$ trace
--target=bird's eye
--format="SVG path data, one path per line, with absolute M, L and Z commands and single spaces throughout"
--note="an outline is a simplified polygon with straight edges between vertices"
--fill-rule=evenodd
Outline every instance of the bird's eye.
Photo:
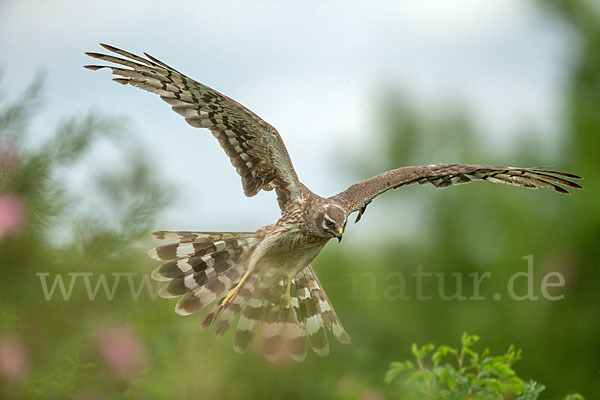
M 332 231 L 335 227 L 334 223 L 330 221 L 327 221 L 327 224 L 328 228 L 332 229 Z

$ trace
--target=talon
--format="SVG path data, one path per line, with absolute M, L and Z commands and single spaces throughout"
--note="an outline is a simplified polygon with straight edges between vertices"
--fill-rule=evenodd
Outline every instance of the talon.
M 287 283 L 285 294 L 281 295 L 281 298 L 286 300 L 285 308 L 288 309 L 291 307 L 291 286 L 292 278 L 288 278 Z
M 236 297 L 239 290 L 243 283 L 247 278 L 251 271 L 252 270 L 247 270 L 239 282 L 234 288 L 230 290 L 226 297 L 222 300 L 221 306 L 225 306 L 228 303 L 232 302 L 235 298 Z
M 282 293 L 281 298 L 286 300 L 285 304 L 285 308 L 288 309 L 291 307 L 291 301 L 290 297 L 287 296 L 289 295 L 283 294 Z
M 233 301 L 233 300 L 237 295 L 237 293 L 239 289 L 239 285 L 238 284 L 235 288 L 231 289 L 227 295 L 224 299 L 221 304 L 223 306 L 228 303 Z

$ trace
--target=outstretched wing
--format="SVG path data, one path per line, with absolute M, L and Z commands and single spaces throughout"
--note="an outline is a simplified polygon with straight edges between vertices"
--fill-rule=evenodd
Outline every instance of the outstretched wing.
M 85 68 L 96 70 L 103 68 L 110 68 L 114 74 L 120 76 L 113 79 L 122 84 L 129 84 L 159 95 L 165 101 L 192 126 L 199 128 L 208 128 L 218 140 L 241 177 L 244 193 L 248 196 L 254 196 L 261 190 L 276 189 L 279 205 L 283 209 L 289 200 L 300 201 L 300 184 L 282 139 L 275 129 L 247 108 L 230 98 L 186 76 L 146 53 L 147 59 L 106 44 L 100 44 L 106 49 L 123 57 L 98 53 L 86 52 L 88 56 L 115 64 L 110 66 L 86 65 Z
M 447 164 L 411 167 L 404 167 L 388 171 L 369 179 L 351 186 L 346 190 L 332 197 L 343 205 L 347 213 L 359 211 L 356 223 L 358 221 L 373 198 L 391 189 L 395 189 L 416 183 L 423 184 L 431 183 L 438 188 L 442 188 L 457 184 L 467 183 L 473 180 L 485 180 L 490 182 L 508 184 L 536 189 L 542 187 L 552 188 L 557 192 L 563 194 L 569 193 L 563 186 L 573 188 L 582 189 L 582 187 L 568 179 L 583 179 L 580 177 L 572 174 L 538 168 L 523 168 L 477 165 Z

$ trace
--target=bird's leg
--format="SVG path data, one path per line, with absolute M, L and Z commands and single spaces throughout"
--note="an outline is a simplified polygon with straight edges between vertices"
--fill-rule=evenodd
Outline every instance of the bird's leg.
M 221 304 L 221 306 L 225 306 L 228 303 L 233 301 L 237 294 L 244 281 L 246 280 L 252 270 L 248 269 L 234 288 L 232 288 L 224 299 Z
M 285 308 L 288 309 L 290 308 L 291 304 L 291 287 L 292 279 L 293 278 L 289 277 L 287 279 L 287 284 L 285 294 L 281 295 L 281 298 L 286 300 Z

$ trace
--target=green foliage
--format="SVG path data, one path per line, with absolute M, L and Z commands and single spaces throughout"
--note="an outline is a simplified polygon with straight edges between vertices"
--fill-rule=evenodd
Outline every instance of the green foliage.
M 110 308 L 110 302 L 96 302 L 91 310 L 85 290 L 74 290 L 68 301 L 57 301 L 58 293 L 48 302 L 42 294 L 38 273 L 48 273 L 50 282 L 60 273 L 69 284 L 69 273 L 86 272 L 110 276 L 114 272 L 136 272 L 145 268 L 136 260 L 146 256 L 133 245 L 146 237 L 159 212 L 169 200 L 168 189 L 163 183 L 160 188 L 148 164 L 124 138 L 127 129 L 122 119 L 99 116 L 95 113 L 65 119 L 52 131 L 43 133 L 44 140 L 30 130 L 32 120 L 42 108 L 40 98 L 42 83 L 39 77 L 14 101 L 3 100 L 0 104 L 0 240 L 0 281 L 5 282 L 0 297 L 0 358 L 0 398 L 69 398 L 80 394 L 88 387 L 101 388 L 107 373 L 95 334 L 108 320 L 123 321 L 123 317 L 115 314 L 105 318 L 103 309 Z M 77 193 L 67 179 L 71 171 L 86 169 L 85 161 L 90 151 L 103 143 L 116 152 L 116 157 L 126 161 L 128 166 L 124 172 L 110 165 L 86 177 L 85 191 Z M 113 385 L 104 392 L 117 394 L 122 391 L 118 385 Z M 117 311 L 126 312 L 127 308 L 116 305 Z M 109 215 L 102 211 L 108 207 Z
M 93 273 L 90 287 L 95 288 L 100 273 L 113 283 L 112 273 L 135 274 L 135 285 L 157 265 L 146 256 L 150 230 L 178 228 L 156 220 L 173 190 L 157 178 L 156 164 L 144 159 L 145 135 L 132 136 L 122 120 L 90 113 L 32 133 L 32 121 L 42 112 L 39 79 L 13 103 L 0 97 L 0 198 L 9 198 L 24 217 L 0 238 L 0 343 L 18 343 L 26 356 L 25 373 L 9 381 L 0 376 L 0 398 L 158 399 L 162 398 L 295 399 L 382 399 L 432 393 L 432 386 L 446 391 L 445 396 L 474 391 L 501 390 L 512 399 L 557 399 L 576 389 L 590 398 L 600 390 L 597 370 L 589 367 L 598 361 L 600 328 L 598 317 L 597 288 L 600 284 L 600 253 L 596 250 L 600 228 L 598 149 L 600 145 L 599 95 L 600 43 L 598 16 L 587 11 L 584 1 L 553 0 L 557 17 L 577 33 L 578 49 L 565 76 L 565 91 L 553 94 L 563 104 L 561 129 L 552 136 L 557 153 L 547 152 L 547 140 L 518 138 L 511 150 L 489 148 L 487 132 L 478 132 L 472 116 L 458 107 L 416 107 L 412 98 L 394 92 L 380 97 L 383 106 L 375 119 L 384 123 L 370 139 L 380 144 L 366 153 L 364 147 L 347 158 L 350 166 L 364 155 L 365 168 L 348 177 L 348 183 L 400 165 L 440 162 L 484 162 L 515 165 L 548 165 L 585 176 L 586 189 L 569 196 L 477 183 L 442 190 L 413 186 L 378 198 L 357 226 L 348 226 L 347 241 L 326 247 L 313 265 L 354 344 L 348 348 L 332 341 L 330 356 L 322 358 L 310 353 L 304 363 L 267 364 L 256 348 L 242 355 L 232 352 L 232 332 L 215 339 L 214 331 L 201 328 L 202 312 L 183 319 L 172 311 L 176 300 L 153 299 L 145 292 L 133 302 L 126 280 L 117 286 L 114 298 L 108 301 L 101 286 L 93 302 L 79 279 L 68 302 L 57 294 L 46 302 L 36 273 L 63 274 L 69 284 L 68 273 Z M 492 294 L 505 292 L 507 277 L 526 268 L 521 256 L 535 254 L 535 285 L 539 292 L 540 277 L 549 272 L 560 272 L 566 279 L 561 302 L 494 300 Z M 411 273 L 420 264 L 427 273 L 462 274 L 464 294 L 472 294 L 469 273 L 493 273 L 481 286 L 482 300 L 440 300 L 436 278 L 427 279 L 422 289 L 432 300 L 416 301 Z M 507 336 L 515 339 L 528 355 L 517 364 L 519 376 L 535 377 L 549 388 L 517 377 L 513 365 L 521 354 L 513 349 L 497 357 L 477 349 L 472 335 L 461 346 L 414 346 L 412 358 L 409 343 L 447 343 L 466 330 L 479 332 L 491 349 L 504 348 Z M 400 272 L 407 278 L 408 300 L 385 298 Z M 106 359 L 106 348 L 118 348 L 129 363 L 125 372 Z M 110 151 L 116 161 L 85 169 L 98 149 Z M 85 184 L 76 191 L 66 177 L 83 166 Z M 392 364 L 387 386 L 381 379 L 393 359 L 411 359 Z M 452 279 L 442 285 L 448 295 L 457 291 Z M 366 275 L 355 288 L 353 274 Z M 369 232 L 366 225 L 377 221 L 381 222 Z M 210 187 L 206 195 L 219 196 Z M 581 400 L 582 396 L 572 395 L 566 399 Z
M 421 400 L 537 400 L 546 387 L 534 381 L 525 381 L 517 376 L 513 368 L 514 363 L 521 358 L 521 350 L 517 350 L 511 345 L 505 353 L 499 356 L 492 356 L 487 348 L 480 353 L 473 349 L 473 345 L 479 341 L 479 336 L 463 333 L 459 350 L 445 345 L 436 348 L 433 344 L 419 346 L 413 343 L 411 351 L 416 361 L 416 365 L 409 361 L 391 363 L 390 367 L 385 377 L 385 383 L 390 384 L 401 376 L 405 378 L 400 390 L 401 398 Z M 565 400 L 585 400 L 579 393 L 566 396 Z

